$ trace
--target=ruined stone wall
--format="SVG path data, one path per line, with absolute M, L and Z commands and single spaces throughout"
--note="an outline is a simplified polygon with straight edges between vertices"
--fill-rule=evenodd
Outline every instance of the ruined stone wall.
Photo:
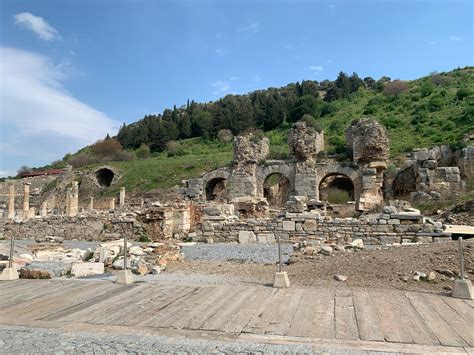
M 203 221 L 202 230 L 192 234 L 198 241 L 229 242 L 251 242 L 270 243 L 275 242 L 278 236 L 284 241 L 289 241 L 293 243 L 309 240 L 325 240 L 337 243 L 348 243 L 355 239 L 362 239 L 365 245 L 380 245 L 415 241 L 430 242 L 446 240 L 451 236 L 443 232 L 441 222 L 428 222 L 421 216 L 411 216 L 392 214 L 382 214 L 367 220 L 351 218 L 336 218 L 331 220 L 323 219 L 317 214 L 311 213 L 287 213 L 285 217 L 268 220 L 226 220 L 217 216 Z
M 346 144 L 349 150 L 352 154 L 353 162 L 364 162 L 387 161 L 389 157 L 389 140 L 385 128 L 373 118 L 363 118 L 353 122 L 346 132 Z
M 100 216 L 74 217 L 56 216 L 50 216 L 45 218 L 37 218 L 22 222 L 9 222 L 5 224 L 4 231 L 5 238 L 10 239 L 13 235 L 15 239 L 30 240 L 34 240 L 48 236 L 63 238 L 65 240 L 75 240 L 102 241 L 113 240 L 122 238 L 126 235 L 129 239 L 134 239 L 140 234 L 141 228 L 135 224 L 133 220 L 127 220 L 111 219 Z
M 288 143 L 290 151 L 290 155 L 294 158 L 300 161 L 312 160 L 316 160 L 317 154 L 324 149 L 324 132 L 319 133 L 313 128 L 307 126 L 306 122 L 302 121 L 299 121 L 294 123 L 288 134 Z

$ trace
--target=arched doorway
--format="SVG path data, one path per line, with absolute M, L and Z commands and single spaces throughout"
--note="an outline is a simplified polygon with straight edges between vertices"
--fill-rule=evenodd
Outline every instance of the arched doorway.
M 326 201 L 332 204 L 343 204 L 349 201 L 354 201 L 354 185 L 351 179 L 347 176 L 343 174 L 337 173 L 332 173 L 327 175 L 321 180 L 319 188 L 319 195 L 321 201 Z
M 206 194 L 206 200 L 209 201 L 214 201 L 218 200 L 225 201 L 227 198 L 226 179 L 224 178 L 213 178 L 207 182 L 205 190 Z
M 279 208 L 283 207 L 288 199 L 291 189 L 291 185 L 289 179 L 284 175 L 280 173 L 272 173 L 265 178 L 263 185 L 263 195 L 267 200 L 270 206 L 270 207 Z
M 107 168 L 101 168 L 95 172 L 96 177 L 97 181 L 98 184 L 103 187 L 110 187 L 114 178 L 114 172 L 111 170 Z

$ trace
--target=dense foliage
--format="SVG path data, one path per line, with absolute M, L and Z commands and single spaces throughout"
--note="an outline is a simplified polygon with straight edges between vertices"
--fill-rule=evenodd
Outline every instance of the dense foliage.
M 245 95 L 228 95 L 218 101 L 207 103 L 197 103 L 189 100 L 184 107 L 163 110 L 161 115 L 147 115 L 141 120 L 129 125 L 123 125 L 116 137 L 125 149 L 136 149 L 145 144 L 150 148 L 151 152 L 159 152 L 166 149 L 169 142 L 194 137 L 215 138 L 221 130 L 228 129 L 235 135 L 251 128 L 259 128 L 267 131 L 287 127 L 288 123 L 294 122 L 307 115 L 314 117 L 318 125 L 325 130 L 329 151 L 337 152 L 343 150 L 345 129 L 351 120 L 364 116 L 371 116 L 377 118 L 388 128 L 393 145 L 391 149 L 393 154 L 398 154 L 419 146 L 443 143 L 458 144 L 462 136 L 474 126 L 473 115 L 474 69 L 470 67 L 446 73 L 436 73 L 424 78 L 410 82 L 391 79 L 385 76 L 377 80 L 370 77 L 362 79 L 355 73 L 349 76 L 341 71 L 335 81 L 303 81 L 280 88 L 270 88 L 266 90 L 255 91 Z M 171 155 L 179 155 L 174 143 L 170 143 L 174 151 Z

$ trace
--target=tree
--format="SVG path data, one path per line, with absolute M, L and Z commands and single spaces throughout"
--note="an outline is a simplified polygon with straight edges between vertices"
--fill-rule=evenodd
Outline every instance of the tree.
M 33 170 L 33 169 L 27 166 L 22 166 L 18 169 L 17 174 L 17 175 L 21 177 L 27 174 L 30 174 Z
M 387 82 L 384 86 L 383 93 L 387 96 L 396 96 L 407 91 L 408 91 L 408 84 L 404 81 L 399 80 L 395 80 L 391 82 Z

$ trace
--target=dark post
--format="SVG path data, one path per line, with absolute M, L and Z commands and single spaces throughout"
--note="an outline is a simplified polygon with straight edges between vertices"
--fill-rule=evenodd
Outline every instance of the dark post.
M 124 270 L 127 270 L 127 237 L 125 233 L 124 238 Z
M 279 272 L 282 272 L 282 257 L 281 242 L 281 238 L 279 234 L 278 235 L 278 246 L 279 262 Z
M 9 258 L 9 268 L 12 268 L 13 259 L 14 247 L 14 237 L 12 234 L 11 239 L 10 253 Z
M 461 280 L 463 280 L 465 279 L 464 270 L 463 249 L 463 238 L 461 237 L 460 236 L 458 240 L 459 242 L 459 248 L 460 272 L 460 276 Z

